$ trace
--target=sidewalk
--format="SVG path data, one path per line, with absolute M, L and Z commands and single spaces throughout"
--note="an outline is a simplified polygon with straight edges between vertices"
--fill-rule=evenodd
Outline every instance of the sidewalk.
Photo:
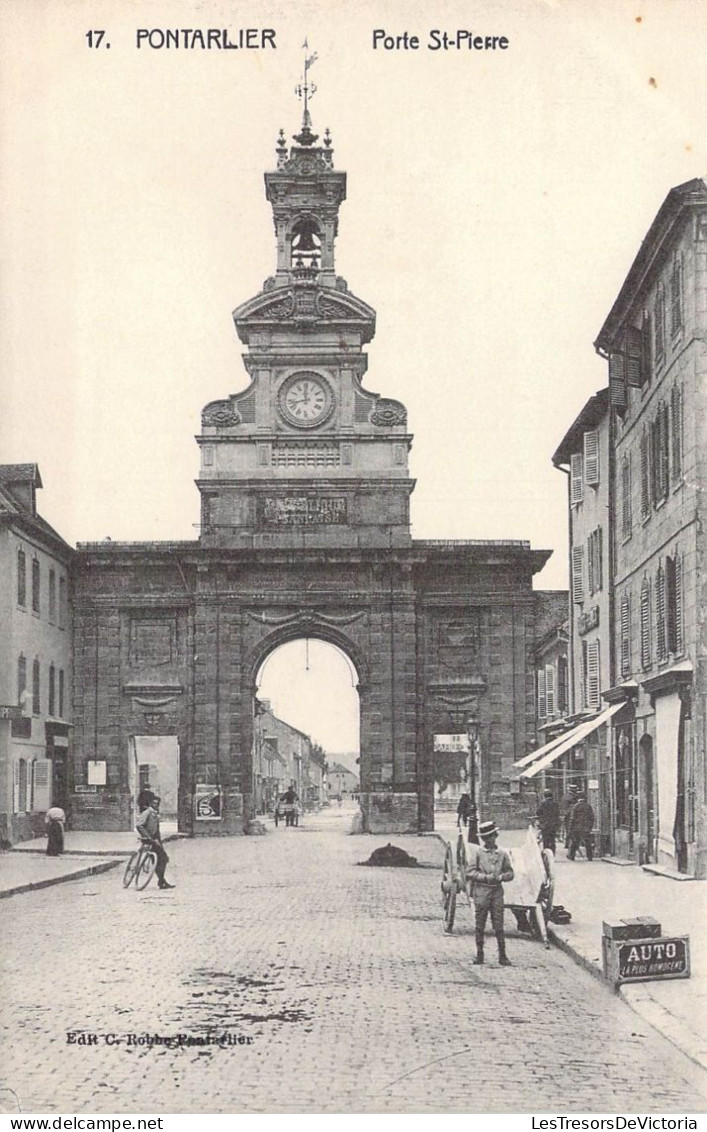
M 646 915 L 655 917 L 661 924 L 664 936 L 689 935 L 690 941 L 691 978 L 623 984 L 617 992 L 640 1016 L 703 1068 L 707 1069 L 707 945 L 704 937 L 707 906 L 707 885 L 702 881 L 680 883 L 665 876 L 650 874 L 637 865 L 618 866 L 605 861 L 567 860 L 563 847 L 557 846 L 555 900 L 567 907 L 573 917 L 569 925 L 548 925 L 556 943 L 598 978 L 603 979 L 601 951 L 602 922 Z
M 68 831 L 65 836 L 65 852 L 59 857 L 46 857 L 46 838 L 38 838 L 18 843 L 11 850 L 0 853 L 0 899 L 97 874 L 119 866 L 136 848 L 137 834 L 132 831 Z M 180 837 L 175 822 L 164 822 L 161 829 L 164 842 Z
M 690 940 L 691 978 L 624 984 L 616 992 L 639 1015 L 701 1067 L 707 1070 L 707 942 L 704 937 L 707 924 L 707 881 L 676 881 L 667 876 L 650 873 L 637 865 L 579 858 L 573 862 L 567 860 L 565 848 L 559 842 L 555 865 L 555 903 L 564 905 L 572 915 L 572 922 L 566 925 L 548 924 L 548 932 L 555 943 L 598 979 L 604 980 L 602 960 L 602 921 L 620 920 L 644 915 L 653 916 L 661 923 L 663 936 L 689 935 Z M 455 815 L 442 812 L 435 815 L 437 832 L 442 839 L 454 842 L 457 834 Z M 500 845 L 510 848 L 520 844 L 525 835 L 525 830 L 501 831 Z

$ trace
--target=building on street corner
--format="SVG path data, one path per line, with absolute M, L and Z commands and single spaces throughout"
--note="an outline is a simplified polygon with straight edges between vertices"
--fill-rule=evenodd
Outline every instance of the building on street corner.
M 70 787 L 71 742 L 72 632 L 70 602 L 70 581 L 73 550 L 37 512 L 36 494 L 43 484 L 36 464 L 0 465 L 0 626 L 0 838 L 12 842 L 44 834 L 44 814 L 51 805 L 67 808 Z
M 552 461 L 568 475 L 571 595 L 570 644 L 572 713 L 570 728 L 523 763 L 522 776 L 530 778 L 576 758 L 597 815 L 601 851 L 685 874 L 704 876 L 707 871 L 707 834 L 705 745 L 707 702 L 705 647 L 705 552 L 707 431 L 705 410 L 707 386 L 707 183 L 699 178 L 670 190 L 651 226 L 594 344 L 608 364 L 608 385 L 588 401 L 556 451 Z

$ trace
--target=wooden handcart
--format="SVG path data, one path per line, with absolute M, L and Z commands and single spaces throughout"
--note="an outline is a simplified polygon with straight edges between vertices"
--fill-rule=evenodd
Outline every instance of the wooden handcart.
M 538 844 L 536 827 L 530 825 L 523 846 L 508 851 L 511 858 L 514 874 L 514 880 L 504 884 L 504 908 L 526 916 L 532 935 L 540 939 L 549 947 L 546 924 L 554 905 L 555 878 L 553 853 Z M 454 845 L 447 841 L 441 885 L 441 892 L 445 932 L 450 933 L 454 925 L 458 894 L 464 893 L 471 904 L 471 886 L 467 879 L 467 869 L 470 853 L 475 847 L 466 842 L 464 835 L 460 832 Z

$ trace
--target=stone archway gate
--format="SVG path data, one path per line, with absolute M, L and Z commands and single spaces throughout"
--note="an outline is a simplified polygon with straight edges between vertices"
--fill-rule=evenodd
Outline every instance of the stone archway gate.
M 479 716 L 482 770 L 481 797 L 498 817 L 519 807 L 512 762 L 526 750 L 534 732 L 533 649 L 536 614 L 531 578 L 548 556 L 523 542 L 415 542 L 404 548 L 217 550 L 194 543 L 119 544 L 79 544 L 74 579 L 74 738 L 70 788 L 72 827 L 129 829 L 131 817 L 130 738 L 137 734 L 176 735 L 180 746 L 180 829 L 197 834 L 238 834 L 252 815 L 252 731 L 256 673 L 269 653 L 287 640 L 309 636 L 332 642 L 346 652 L 358 671 L 361 712 L 361 796 L 365 827 L 372 831 L 430 829 L 433 825 L 433 735 L 450 731 L 450 709 L 472 710 Z M 195 800 L 201 787 L 218 787 L 222 810 L 216 821 L 195 820 Z M 105 785 L 88 790 L 87 760 L 105 761 Z

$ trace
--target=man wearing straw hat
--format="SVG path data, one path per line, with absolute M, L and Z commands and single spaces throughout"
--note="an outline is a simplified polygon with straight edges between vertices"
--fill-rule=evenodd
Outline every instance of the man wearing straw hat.
M 478 965 L 484 964 L 484 934 L 487 917 L 490 911 L 492 925 L 498 944 L 499 964 L 503 966 L 512 965 L 505 951 L 503 883 L 511 881 L 514 875 L 509 853 L 497 847 L 498 830 L 493 820 L 480 823 L 479 834 L 484 846 L 477 847 L 468 867 L 467 876 L 472 883 L 472 895 L 475 906 L 475 927 L 477 954 L 474 963 Z

